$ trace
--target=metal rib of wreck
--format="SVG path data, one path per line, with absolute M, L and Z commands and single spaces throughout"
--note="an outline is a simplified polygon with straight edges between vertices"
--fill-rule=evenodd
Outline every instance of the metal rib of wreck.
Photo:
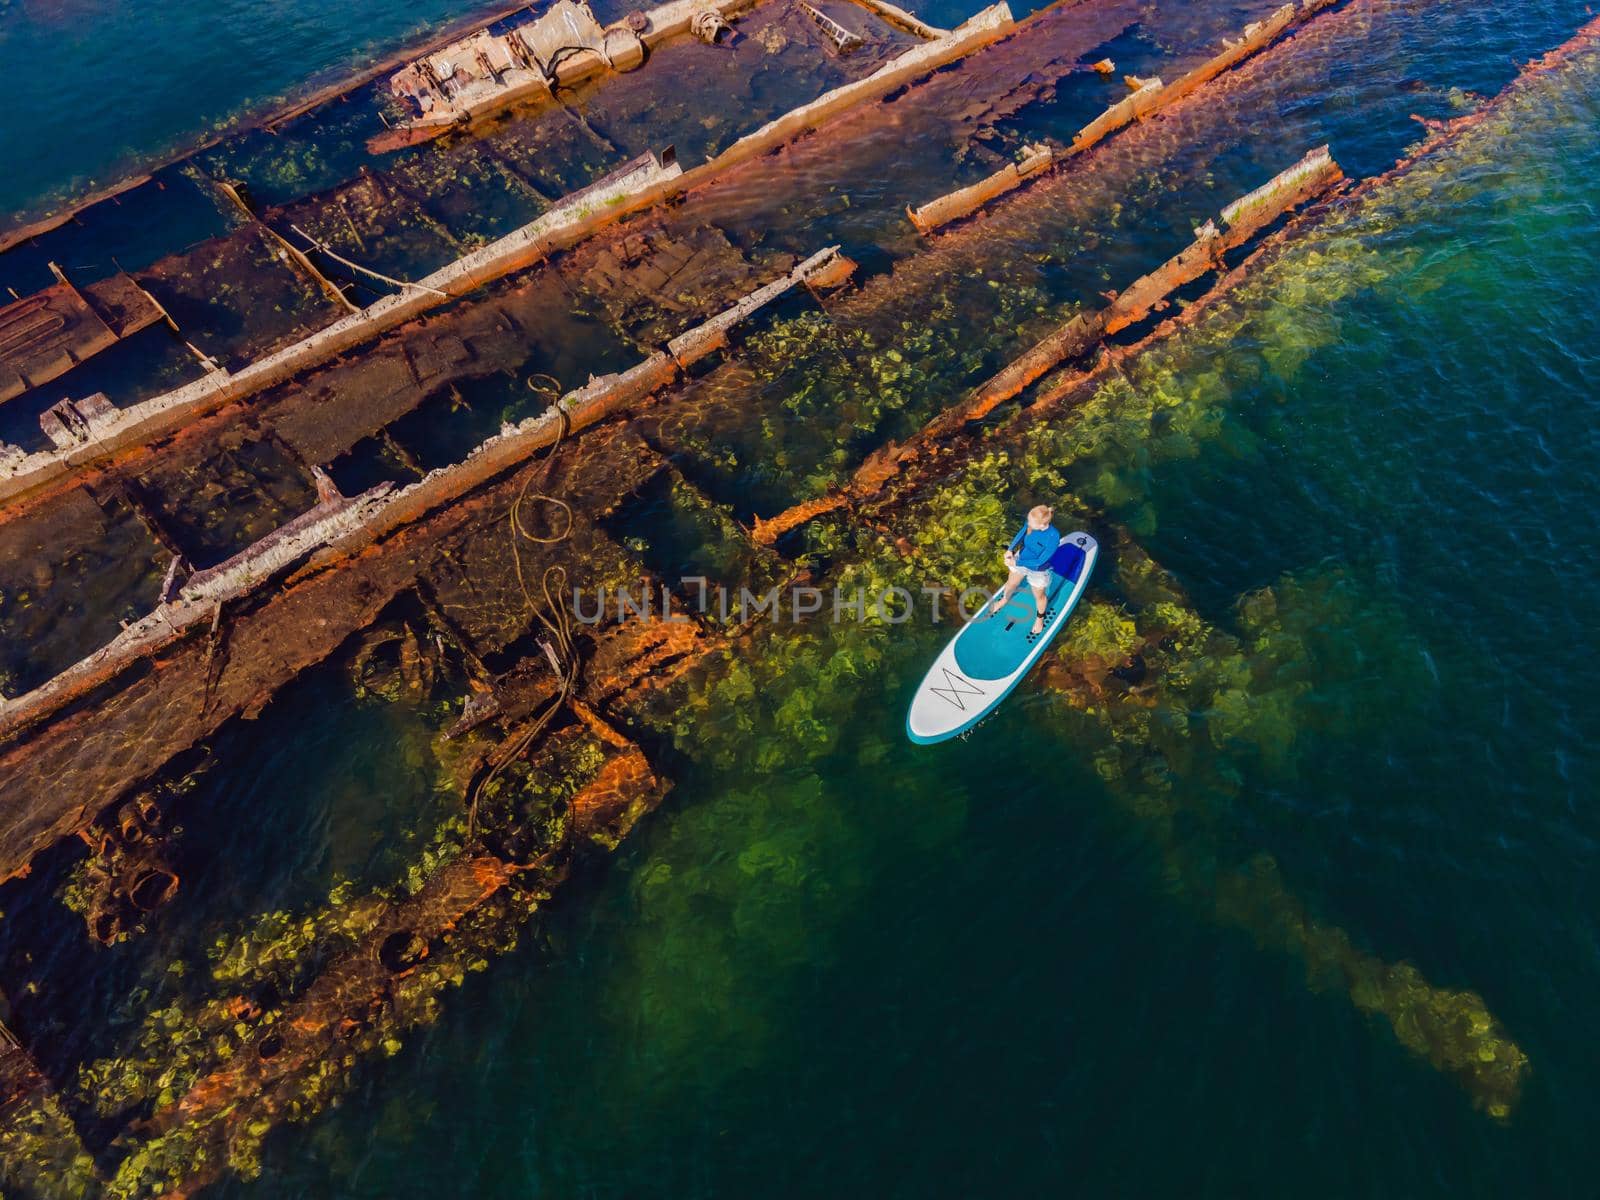
M 74 471 L 105 461 L 120 450 L 163 436 L 205 412 L 289 378 L 445 302 L 541 260 L 617 220 L 684 191 L 814 128 L 859 104 L 874 100 L 1002 35 L 1013 21 L 1003 1 L 979 13 L 943 39 L 914 47 L 864 79 L 840 87 L 741 138 L 710 161 L 685 173 L 671 155 L 644 155 L 511 234 L 255 363 L 236 373 L 220 369 L 193 383 L 124 409 L 80 415 L 84 439 L 72 448 L 20 456 L 9 450 L 0 465 L 0 507 L 47 487 Z

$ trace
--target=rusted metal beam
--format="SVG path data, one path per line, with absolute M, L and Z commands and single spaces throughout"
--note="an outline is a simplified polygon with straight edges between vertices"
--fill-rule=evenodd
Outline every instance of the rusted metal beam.
M 207 176 L 194 172 L 223 196 L 228 205 L 242 215 L 247 224 L 258 228 L 277 244 L 291 262 L 334 304 L 348 313 L 359 313 L 359 309 L 336 283 L 321 272 L 303 251 L 290 242 L 260 218 L 246 200 L 238 186 L 229 180 Z
M 324 501 L 221 564 L 191 576 L 181 587 L 176 598 L 163 602 L 144 617 L 126 626 L 111 643 L 21 698 L 0 703 L 0 739 L 8 738 L 59 708 L 109 682 L 135 662 L 151 657 L 210 624 L 218 605 L 245 596 L 310 553 L 370 517 L 393 486 L 385 482 L 355 498 Z
M 862 38 L 804 0 L 794 0 L 800 9 L 825 35 L 838 53 L 844 54 L 862 45 Z
M 928 24 L 908 11 L 885 0 L 853 0 L 851 1 L 889 24 L 912 34 L 926 41 L 931 41 L 946 35 L 948 31 Z
M 971 213 L 992 199 L 1020 187 L 1028 179 L 1049 169 L 1056 161 L 1056 152 L 1047 144 L 1032 144 L 1024 147 L 1018 161 L 1010 164 L 985 179 L 930 202 L 917 209 L 907 208 L 907 215 L 920 232 L 927 234 L 952 221 Z

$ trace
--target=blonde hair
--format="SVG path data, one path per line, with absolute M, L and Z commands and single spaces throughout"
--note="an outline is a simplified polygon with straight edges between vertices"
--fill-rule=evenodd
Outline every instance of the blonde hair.
M 1048 521 L 1053 518 L 1054 509 L 1050 506 L 1040 504 L 1031 509 L 1028 515 L 1030 521 L 1036 519 Z

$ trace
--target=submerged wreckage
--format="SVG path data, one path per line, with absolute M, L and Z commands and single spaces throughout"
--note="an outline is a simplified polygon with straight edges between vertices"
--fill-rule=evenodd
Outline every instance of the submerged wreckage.
M 485 29 L 417 59 L 395 74 L 388 83 L 390 94 L 402 107 L 404 115 L 372 143 L 375 150 L 388 150 L 436 137 L 452 127 L 463 125 L 532 98 L 550 98 L 558 86 L 570 86 L 606 71 L 630 71 L 642 65 L 649 49 L 668 38 L 690 34 L 713 45 L 729 30 L 728 19 L 757 0 L 679 0 L 602 28 L 588 4 L 577 0 L 558 0 L 533 20 L 509 22 L 501 32 Z
M 1131 0 L 1082 0 L 1014 23 L 1002 4 L 947 32 L 874 0 L 853 28 L 840 10 L 679 3 L 603 28 L 584 5 L 561 0 L 538 19 L 485 29 L 415 60 L 386 84 L 413 107 L 388 133 L 409 138 L 458 126 L 606 70 L 626 70 L 661 40 L 685 33 L 706 47 L 736 15 L 773 55 L 806 36 L 855 74 L 686 168 L 669 152 L 624 153 L 582 187 L 542 201 L 505 146 L 461 138 L 539 212 L 409 281 L 373 264 L 387 228 L 354 195 L 414 203 L 414 176 L 372 174 L 336 194 L 262 207 L 222 179 L 232 230 L 216 244 L 259 248 L 261 271 L 288 273 L 314 316 L 236 362 L 186 346 L 177 361 L 200 377 L 128 397 L 87 384 L 66 401 L 38 395 L 101 348 L 167 318 L 168 265 L 78 290 L 66 280 L 0 311 L 0 351 L 45 442 L 0 456 L 0 624 L 14 641 L 0 711 L 0 873 L 14 890 L 57 888 L 94 951 L 166 920 L 219 934 L 188 905 L 171 813 L 203 814 L 229 731 L 308 673 L 342 703 L 412 704 L 444 806 L 397 879 L 350 882 L 307 911 L 223 929 L 220 949 L 180 986 L 156 968 L 149 1007 L 113 1030 L 71 1031 L 54 1018 L 63 986 L 15 929 L 2 981 L 13 1005 L 0 1030 L 0 1139 L 7 1187 L 42 1196 L 188 1194 L 229 1170 L 252 1173 L 268 1132 L 321 1114 L 361 1065 L 436 1018 L 443 993 L 502 954 L 569 872 L 615 845 L 671 788 L 658 748 L 720 753 L 682 724 L 746 686 L 758 694 L 817 647 L 811 632 L 710 614 L 575 625 L 566 601 L 575 582 L 674 593 L 671 564 L 623 533 L 643 510 L 670 509 L 722 582 L 758 590 L 789 580 L 845 578 L 853 555 L 911 587 L 931 556 L 980 554 L 937 518 L 1004 452 L 1024 461 L 1038 438 L 1073 442 L 1140 357 L 1226 309 L 1225 298 L 1470 134 L 1476 117 L 1439 129 L 1392 173 L 1352 186 L 1319 136 L 1277 156 L 1199 224 L 1188 244 L 1153 250 L 1121 292 L 1004 311 L 982 357 L 963 359 L 973 323 L 954 300 L 983 269 L 1022 277 L 1066 227 L 1120 205 L 1129 176 L 1182 155 L 1192 178 L 1212 169 L 1207 132 L 1305 86 L 1295 44 L 1361 45 L 1378 0 L 1286 5 L 1180 75 L 1178 90 L 1142 83 L 1067 154 L 1014 136 L 1023 163 L 956 202 L 914 212 L 919 227 L 942 227 L 1008 190 L 983 219 L 900 249 L 892 267 L 864 279 L 839 237 L 799 245 L 845 209 L 790 209 L 795 190 L 822 196 L 912 129 L 944 130 L 959 153 L 993 166 L 995 129 L 1070 77 L 1103 88 L 1102 48 L 1141 17 Z M 1152 733 L 1151 714 L 1215 707 L 1206 688 L 1252 687 L 1210 665 L 1259 652 L 1205 620 L 1127 531 L 1080 504 L 1116 547 L 1115 584 L 1045 668 L 1069 733 L 1086 739 L 1110 795 L 1148 825 L 1182 894 L 1305 966 L 1499 1119 L 1515 1104 L 1528 1060 L 1476 993 L 1439 987 L 1307 910 L 1265 855 L 1223 864 L 1217 813 L 1174 815 L 1173 779 L 1225 790 L 1175 733 Z M 750 442 L 751 414 L 788 401 L 796 373 L 811 391 L 782 463 Z M 1540 75 L 1595 56 L 1593 23 L 1494 102 L 1512 106 Z M 572 122 L 542 109 L 509 123 L 571 133 Z M 976 382 L 953 400 L 925 363 Z M 369 303 L 347 301 L 364 269 L 383 287 Z M 773 740 L 804 753 L 802 721 Z M 1207 102 L 1221 77 L 1236 93 Z M 905 220 L 883 205 L 882 230 Z

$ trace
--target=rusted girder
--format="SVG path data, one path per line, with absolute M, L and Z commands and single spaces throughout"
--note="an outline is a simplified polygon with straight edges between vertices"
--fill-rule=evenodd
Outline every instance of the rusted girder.
M 1067 359 L 1080 356 L 1103 338 L 1143 319 L 1175 291 L 1221 265 L 1225 254 L 1246 244 L 1261 228 L 1335 186 L 1345 177 L 1324 146 L 1310 152 L 1297 163 L 1225 210 L 1236 217 L 1222 231 L 1210 220 L 1200 227 L 1193 242 L 1152 272 L 1134 281 L 1098 312 L 1077 315 L 980 386 L 966 402 L 947 411 L 928 426 L 929 435 L 937 437 L 966 422 L 980 419 Z
M 846 53 L 862 44 L 861 37 L 846 28 L 825 13 L 803 0 L 796 0 L 798 7 L 825 35 L 838 53 Z
M 0 703 L 0 739 L 11 738 L 35 722 L 110 681 L 136 662 L 150 658 L 214 622 L 221 606 L 247 595 L 319 547 L 370 518 L 392 486 L 385 482 L 353 499 L 339 497 L 324 501 L 220 565 L 192 576 L 179 588 L 176 598 L 162 601 L 151 613 L 126 627 L 112 642 L 24 697 Z
M 1020 187 L 1026 179 L 1049 169 L 1056 160 L 1054 148 L 1046 144 L 1031 144 L 1024 147 L 1018 160 L 982 180 L 915 209 L 907 208 L 907 215 L 921 233 L 931 233 L 939 227 L 974 211 L 992 199 Z
M 852 0 L 852 2 L 877 16 L 886 22 L 926 41 L 931 41 L 946 35 L 948 30 L 932 26 L 906 10 L 885 0 Z
M 349 313 L 360 312 L 358 308 L 335 283 L 316 267 L 306 254 L 261 219 L 245 198 L 238 185 L 228 180 L 204 176 L 205 180 L 235 209 L 240 213 L 246 222 L 258 228 L 276 243 L 288 258 L 324 295 L 338 307 Z

